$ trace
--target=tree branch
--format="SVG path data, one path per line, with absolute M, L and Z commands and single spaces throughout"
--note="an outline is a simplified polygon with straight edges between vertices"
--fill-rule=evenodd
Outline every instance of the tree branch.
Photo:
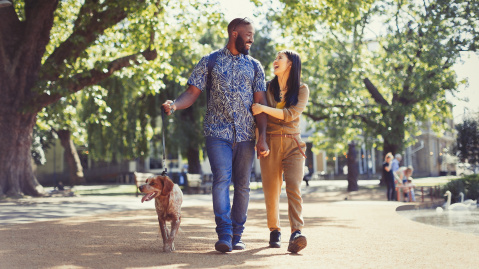
M 359 119 L 364 123 L 369 126 L 373 129 L 377 128 L 377 123 L 374 121 L 370 120 L 367 116 L 363 115 L 352 115 L 352 118 L 357 119 Z
M 57 87 L 67 89 L 69 93 L 75 93 L 88 86 L 95 85 L 112 75 L 114 72 L 130 66 L 139 64 L 138 58 L 141 54 L 146 60 L 150 61 L 157 58 L 157 54 L 156 50 L 151 50 L 147 49 L 145 51 L 116 59 L 109 63 L 107 68 L 99 70 L 97 69 L 92 69 L 85 73 L 80 73 L 70 78 L 59 80 L 56 83 Z M 64 96 L 60 93 L 49 94 L 44 93 L 33 100 L 28 106 L 33 107 L 34 110 L 38 111 L 47 106 L 57 101 Z
M 373 98 L 376 102 L 377 103 L 383 106 L 390 106 L 390 105 L 387 101 L 381 94 L 371 81 L 367 78 L 366 77 L 363 81 L 367 89 Z
M 65 62 L 75 62 L 82 52 L 90 46 L 98 37 L 104 33 L 106 29 L 110 28 L 126 18 L 128 14 L 128 10 L 124 10 L 133 2 L 127 1 L 121 1 L 126 5 L 121 5 L 112 0 L 111 0 L 104 3 L 105 6 L 109 6 L 109 8 L 99 11 L 93 9 L 95 3 L 92 4 L 92 1 L 89 1 L 83 5 L 87 5 L 92 8 L 81 7 L 79 15 L 90 12 L 89 19 L 84 21 L 80 18 L 75 22 L 76 26 L 73 30 L 72 34 L 58 47 L 54 51 L 47 59 L 42 69 L 49 73 L 43 73 L 41 79 L 54 81 L 57 80 L 65 65 Z
M 325 115 L 321 116 L 317 116 L 306 112 L 303 112 L 303 116 L 304 115 L 315 121 L 321 121 L 329 118 L 330 117 Z
M 16 87 L 19 90 L 16 94 L 15 102 L 17 105 L 21 103 L 29 93 L 26 89 L 30 88 L 34 82 L 26 77 L 31 76 L 36 76 L 37 72 L 32 74 L 30 70 L 38 70 L 41 65 L 41 61 L 46 49 L 47 44 L 50 40 L 50 33 L 54 20 L 54 12 L 58 5 L 58 0 L 47 0 L 41 1 L 27 0 L 25 3 L 25 21 L 21 23 L 21 34 L 18 45 L 18 49 L 15 51 L 10 68 L 11 75 L 21 66 L 26 66 L 29 68 L 23 68 L 19 70 L 17 74 L 20 79 Z

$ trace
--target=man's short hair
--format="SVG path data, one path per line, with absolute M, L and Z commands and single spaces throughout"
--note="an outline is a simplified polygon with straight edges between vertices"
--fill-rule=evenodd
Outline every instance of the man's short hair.
M 230 37 L 232 34 L 232 32 L 237 30 L 237 28 L 243 25 L 248 25 L 253 24 L 253 21 L 248 18 L 249 17 L 246 17 L 242 18 L 236 18 L 231 21 L 228 26 L 228 36 Z
M 402 160 L 402 155 L 398 153 L 398 154 L 395 155 L 396 160 L 397 158 L 401 158 Z

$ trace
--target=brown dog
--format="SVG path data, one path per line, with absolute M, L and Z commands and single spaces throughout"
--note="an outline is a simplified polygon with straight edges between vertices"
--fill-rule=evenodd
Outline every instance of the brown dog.
M 181 206 L 183 198 L 183 194 L 178 185 L 174 184 L 170 178 L 166 176 L 154 176 L 147 179 L 145 184 L 139 186 L 140 192 L 145 193 L 144 197 L 142 199 L 142 203 L 145 201 L 149 201 L 155 198 L 155 205 L 158 217 L 159 227 L 163 242 L 163 248 L 164 252 L 170 252 L 175 250 L 174 244 L 173 242 L 181 222 Z M 166 225 L 166 221 L 171 221 L 171 232 L 170 234 Z

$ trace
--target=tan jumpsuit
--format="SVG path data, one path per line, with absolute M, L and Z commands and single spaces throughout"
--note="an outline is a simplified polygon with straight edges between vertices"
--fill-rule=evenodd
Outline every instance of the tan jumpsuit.
M 280 120 L 268 115 L 267 132 L 267 143 L 271 153 L 265 158 L 260 158 L 261 171 L 263 188 L 267 213 L 267 224 L 270 230 L 281 230 L 279 218 L 279 202 L 283 177 L 286 184 L 286 191 L 288 199 L 288 213 L 291 231 L 302 230 L 304 223 L 302 215 L 302 208 L 301 185 L 304 174 L 305 157 L 306 143 L 301 140 L 300 133 L 300 116 L 306 106 L 309 96 L 309 90 L 306 84 L 302 84 L 299 90 L 298 103 L 294 106 L 287 108 L 283 108 L 284 120 Z M 272 92 L 268 88 L 267 95 L 268 106 L 276 108 L 282 108 L 274 99 Z

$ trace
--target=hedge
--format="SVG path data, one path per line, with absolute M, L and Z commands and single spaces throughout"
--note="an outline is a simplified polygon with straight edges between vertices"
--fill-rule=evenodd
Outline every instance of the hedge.
M 471 175 L 468 175 L 458 179 L 455 179 L 449 182 L 441 189 L 443 195 L 448 189 L 451 193 L 451 202 L 460 202 L 461 200 L 459 193 L 462 192 L 464 193 L 464 200 L 468 199 L 477 200 L 479 197 L 479 174 L 475 174 Z

